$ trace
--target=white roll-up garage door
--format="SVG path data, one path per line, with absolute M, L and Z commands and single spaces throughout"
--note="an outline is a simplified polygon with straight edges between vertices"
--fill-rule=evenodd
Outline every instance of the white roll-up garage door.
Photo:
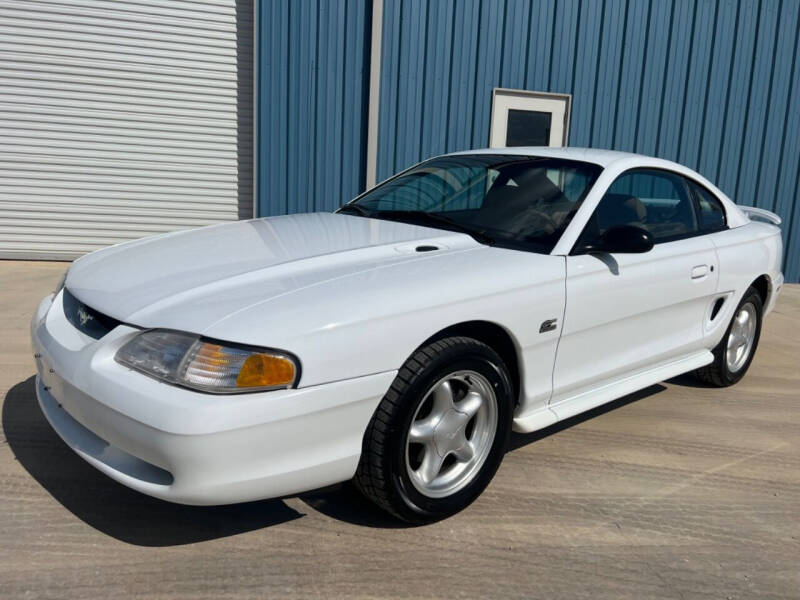
M 252 2 L 229 0 L 0 0 L 0 258 L 69 258 L 114 243 L 151 234 L 252 216 Z

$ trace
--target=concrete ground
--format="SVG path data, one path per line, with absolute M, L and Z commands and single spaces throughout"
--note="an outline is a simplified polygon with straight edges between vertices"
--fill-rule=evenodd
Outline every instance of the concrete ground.
M 34 399 L 34 366 L 28 342 L 28 321 L 39 299 L 56 285 L 65 264 L 0 262 L 0 392 L 3 434 L 0 438 L 0 598 L 152 598 L 329 597 L 646 598 L 800 598 L 800 286 L 786 286 L 775 312 L 767 319 L 758 354 L 745 380 L 730 389 L 703 388 L 686 377 L 660 384 L 538 434 L 517 437 L 492 485 L 471 508 L 451 519 L 430 526 L 411 528 L 392 522 L 348 488 L 294 498 L 212 508 L 183 507 L 150 499 L 111 481 L 75 456 L 48 427 Z

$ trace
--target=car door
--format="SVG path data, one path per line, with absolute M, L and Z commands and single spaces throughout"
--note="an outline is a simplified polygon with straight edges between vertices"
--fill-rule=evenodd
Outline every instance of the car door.
M 692 195 L 684 178 L 668 171 L 636 169 L 620 174 L 602 198 L 576 244 L 576 248 L 595 239 L 612 226 L 633 225 L 645 228 L 652 234 L 655 245 L 650 251 L 640 254 L 608 253 L 574 254 L 566 257 L 566 309 L 553 378 L 554 387 L 551 406 L 646 370 L 701 350 L 703 345 L 703 318 L 716 290 L 718 273 L 715 248 L 708 237 L 701 234 Z

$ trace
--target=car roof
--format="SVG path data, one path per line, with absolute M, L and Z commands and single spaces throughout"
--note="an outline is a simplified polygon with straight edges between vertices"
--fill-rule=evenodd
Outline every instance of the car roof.
M 481 154 L 507 154 L 519 156 L 547 157 L 589 162 L 605 167 L 616 161 L 626 159 L 639 159 L 645 162 L 650 162 L 653 158 L 639 154 L 604 149 L 572 147 L 542 147 L 517 147 L 476 149 L 454 153 L 450 155 Z

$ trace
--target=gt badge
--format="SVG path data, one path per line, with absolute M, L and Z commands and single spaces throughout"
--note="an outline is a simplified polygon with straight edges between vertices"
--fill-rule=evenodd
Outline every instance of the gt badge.
M 538 332 L 540 333 L 548 332 L 557 329 L 557 319 L 550 319 L 543 321 Z

